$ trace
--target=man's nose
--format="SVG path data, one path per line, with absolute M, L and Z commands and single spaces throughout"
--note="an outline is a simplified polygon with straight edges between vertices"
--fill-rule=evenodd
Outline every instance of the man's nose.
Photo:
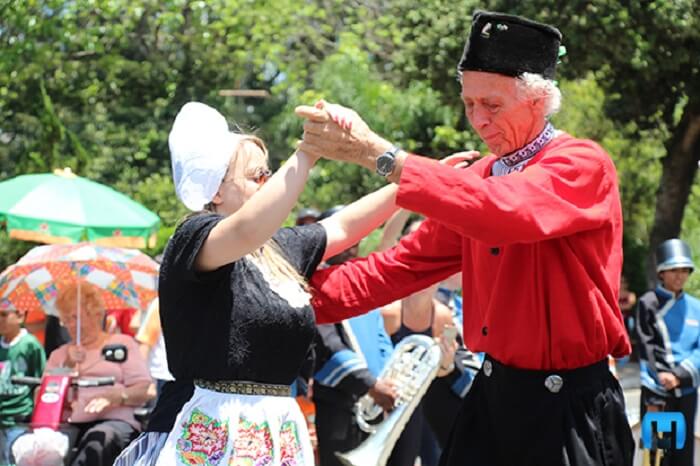
M 475 129 L 482 129 L 486 127 L 490 124 L 491 120 L 490 115 L 487 110 L 483 107 L 475 104 L 472 114 L 471 122 Z

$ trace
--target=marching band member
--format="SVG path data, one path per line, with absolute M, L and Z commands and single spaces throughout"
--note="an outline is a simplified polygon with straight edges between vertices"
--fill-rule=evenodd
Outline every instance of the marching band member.
M 640 337 L 641 396 L 641 416 L 648 411 L 674 411 L 683 413 L 686 425 L 685 444 L 682 449 L 672 449 L 664 453 L 664 466 L 690 466 L 694 465 L 695 422 L 698 395 L 697 390 L 700 385 L 700 300 L 682 291 L 694 267 L 690 249 L 687 244 L 679 239 L 671 239 L 662 243 L 657 249 L 657 270 L 660 282 L 656 289 L 647 292 L 640 298 L 637 309 L 637 329 Z

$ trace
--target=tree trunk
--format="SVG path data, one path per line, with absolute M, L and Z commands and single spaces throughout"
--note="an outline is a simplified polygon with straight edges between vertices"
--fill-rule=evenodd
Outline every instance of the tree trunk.
M 657 278 L 655 252 L 658 245 L 667 239 L 679 237 L 684 212 L 700 161 L 700 102 L 688 102 L 684 111 L 683 116 L 667 146 L 667 155 L 662 162 L 663 170 L 660 184 L 657 194 L 656 208 L 653 227 L 650 236 L 650 245 L 648 258 L 647 276 L 650 287 L 654 286 Z

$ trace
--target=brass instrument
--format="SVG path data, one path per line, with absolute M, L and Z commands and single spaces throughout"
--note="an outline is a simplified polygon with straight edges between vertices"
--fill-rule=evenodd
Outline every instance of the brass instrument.
M 383 410 L 367 393 L 356 403 L 355 408 L 357 423 L 363 431 L 370 433 L 369 437 L 356 448 L 345 453 L 335 452 L 337 456 L 345 466 L 384 466 L 388 459 L 405 425 L 437 374 L 441 358 L 440 346 L 430 337 L 423 335 L 410 335 L 399 342 L 379 378 L 393 380 L 398 394 L 394 409 L 379 423 L 373 423 L 383 415 Z

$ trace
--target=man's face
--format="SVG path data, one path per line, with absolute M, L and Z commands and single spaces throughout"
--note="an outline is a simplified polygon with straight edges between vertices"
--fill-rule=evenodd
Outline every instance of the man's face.
M 658 273 L 664 288 L 673 293 L 678 293 L 682 290 L 688 279 L 691 272 L 691 268 L 679 268 L 665 271 Z
M 464 71 L 462 77 L 462 99 L 465 106 L 465 113 L 471 125 L 493 154 L 502 156 L 521 148 L 537 136 L 541 130 L 544 122 L 543 105 L 540 99 L 532 99 L 526 100 L 519 97 L 515 78 L 493 73 L 473 71 Z

